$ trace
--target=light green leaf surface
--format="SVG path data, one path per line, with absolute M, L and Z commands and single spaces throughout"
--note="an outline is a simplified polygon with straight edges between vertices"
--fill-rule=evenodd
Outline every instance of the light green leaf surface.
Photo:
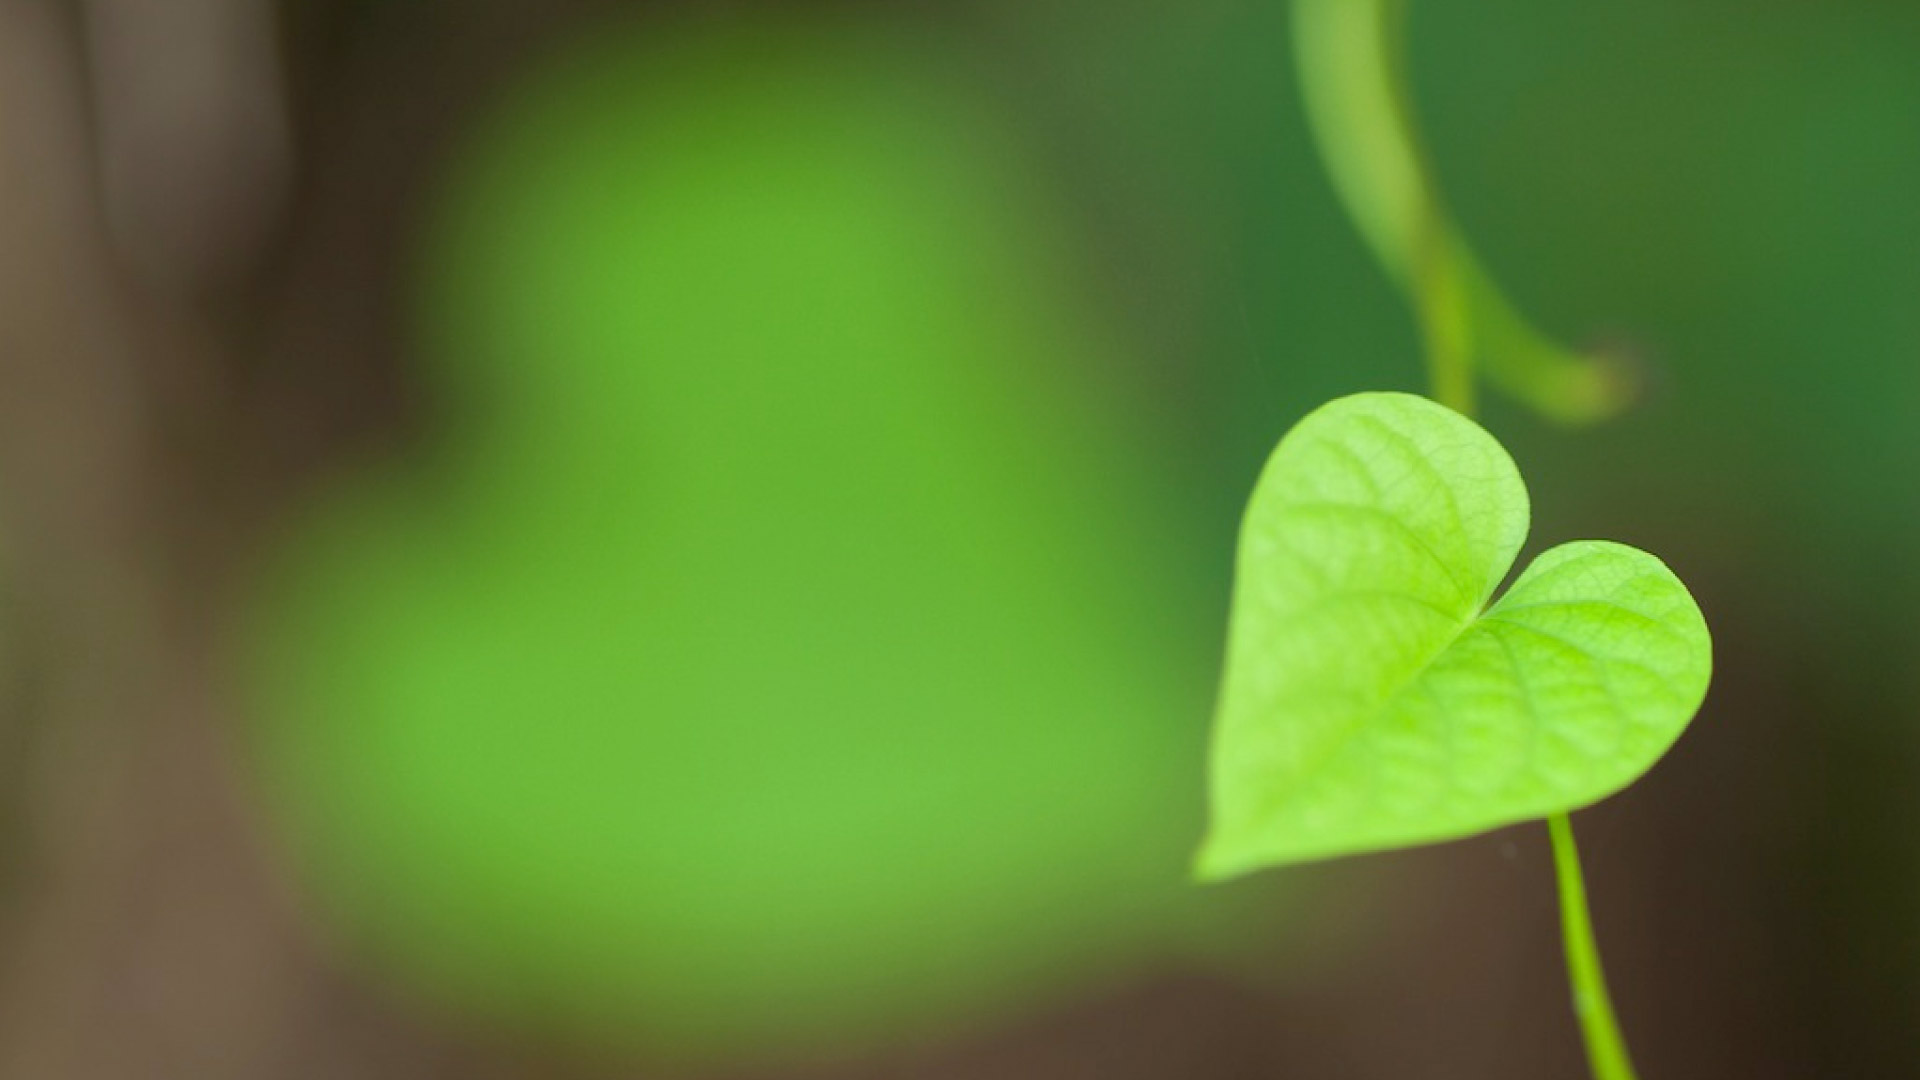
M 1265 866 L 1452 839 L 1590 804 L 1626 786 L 1650 768 L 1681 734 L 1704 698 L 1712 663 L 1707 625 L 1683 584 L 1653 555 L 1613 542 L 1566 543 L 1541 554 L 1497 603 L 1487 606 L 1525 540 L 1530 515 L 1526 489 L 1508 453 L 1475 423 L 1423 397 L 1370 392 L 1336 400 L 1305 418 L 1283 439 L 1260 479 L 1243 526 L 1227 660 L 1212 757 L 1212 827 L 1197 864 L 1201 877 L 1222 878 Z

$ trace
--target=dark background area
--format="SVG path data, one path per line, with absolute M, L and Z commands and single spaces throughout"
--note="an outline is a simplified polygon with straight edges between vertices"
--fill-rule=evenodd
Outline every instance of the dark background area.
M 1333 198 L 1301 116 L 1280 0 L 736 3 L 0 0 L 0 1076 L 19 1077 L 1427 1078 L 1583 1075 L 1564 987 L 1545 831 L 1535 827 L 1200 890 L 1184 882 L 1238 509 L 1265 454 L 1298 415 L 1338 393 L 1424 387 L 1412 319 Z M 1718 664 L 1706 708 L 1670 757 L 1631 790 L 1577 817 L 1616 1006 L 1646 1077 L 1920 1076 L 1920 798 L 1920 196 L 1920 9 L 1898 0 L 1543 4 L 1413 5 L 1412 86 L 1441 185 L 1496 277 L 1555 336 L 1629 351 L 1653 384 L 1634 412 L 1591 430 L 1558 429 L 1490 396 L 1485 416 L 1532 484 L 1535 550 L 1573 537 L 1611 536 L 1657 552 L 1691 585 L 1714 631 Z M 548 566 L 625 523 L 593 515 L 659 458 L 656 434 L 734 384 L 648 399 L 622 373 L 695 371 L 768 345 L 766 416 L 821 440 L 796 445 L 745 422 L 710 445 L 741 449 L 745 495 L 685 503 L 776 548 L 842 534 L 754 516 L 797 482 L 792 521 L 847 492 L 860 543 L 829 547 L 794 656 L 714 638 L 742 685 L 789 659 L 833 689 L 956 664 L 939 741 L 886 742 L 914 711 L 820 700 L 745 723 L 729 755 L 789 767 L 796 796 L 753 819 L 797 830 L 774 865 L 715 824 L 672 824 L 712 743 L 632 742 L 675 717 L 622 690 L 552 699 L 601 583 L 590 559 L 536 586 L 570 589 L 544 654 L 433 681 L 475 594 L 532 620 L 536 602 L 481 568 Z M 944 563 L 939 498 L 885 522 L 926 461 L 992 514 Z M 856 583 L 896 571 L 908 589 L 957 574 L 950 617 L 900 624 Z M 469 693 L 481 713 L 524 691 L 535 726 L 444 729 L 421 686 Z M 656 847 L 723 884 L 676 890 L 644 869 Z M 483 779 L 550 746 L 566 750 L 525 790 Z M 469 558 L 408 514 L 507 538 Z M 658 579 L 734 582 L 697 550 Z M 492 456 L 524 407 L 531 456 Z M 945 810 L 913 811 L 912 788 L 950 783 Z M 1017 680 L 1060 696 L 1025 721 Z M 875 470 L 841 484 L 817 474 L 859 458 Z M 442 591 L 394 599 L 436 566 Z M 979 393 L 949 411 L 926 385 Z M 601 758 L 626 779 L 595 799 Z M 695 161 L 658 180 L 651 153 Z M 795 300 L 852 296 L 829 317 Z

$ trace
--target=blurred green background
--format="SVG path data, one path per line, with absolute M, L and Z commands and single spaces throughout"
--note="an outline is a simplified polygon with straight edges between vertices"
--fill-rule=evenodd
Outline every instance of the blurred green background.
M 438 1075 L 394 1047 L 460 1045 L 503 1075 L 1350 1077 L 1579 1076 L 1579 1050 L 1560 981 L 1549 863 L 1536 829 L 1200 889 L 1187 884 L 1235 526 L 1257 468 L 1284 429 L 1322 400 L 1361 389 L 1425 389 L 1414 321 L 1338 206 L 1305 130 L 1281 0 L 558 5 L 305 3 L 281 11 L 294 162 L 284 224 L 235 284 L 179 308 L 213 328 L 219 421 L 177 447 L 157 546 L 239 537 L 156 569 L 206 622 L 237 803 L 296 936 L 386 1022 L 347 1075 Z M 1411 4 L 1411 89 L 1442 189 L 1499 281 L 1550 334 L 1631 354 L 1652 388 L 1634 412 L 1594 429 L 1560 429 L 1488 394 L 1485 421 L 1519 460 L 1536 504 L 1530 552 L 1573 537 L 1611 536 L 1660 553 L 1693 587 L 1716 633 L 1716 683 L 1695 728 L 1645 782 L 1582 817 L 1600 932 L 1627 1034 L 1649 1076 L 1897 1076 L 1920 1072 L 1920 854 L 1906 838 L 1920 788 L 1920 439 L 1920 8 L 1902 0 L 1543 4 Z M 298 1007 L 295 1026 L 334 1031 L 337 1013 Z M 32 554 L 36 525 L 5 514 Z
M 938 57 L 853 23 L 704 28 L 668 41 L 627 29 L 568 52 L 487 119 L 452 165 L 420 253 L 423 355 L 443 407 L 428 467 L 352 492 L 289 557 L 289 593 L 265 617 L 274 655 L 262 707 L 280 722 L 267 748 L 369 933 L 469 990 L 608 1019 L 614 1030 L 718 1050 L 750 1037 L 802 1038 L 901 1023 L 1096 965 L 1114 948 L 1164 941 L 1172 911 L 1193 901 L 1182 875 L 1198 821 L 1194 786 L 1216 634 L 1205 562 L 1140 402 L 1112 386 L 1114 338 L 1063 286 L 1058 226 L 1038 208 L 1009 137 L 937 71 Z

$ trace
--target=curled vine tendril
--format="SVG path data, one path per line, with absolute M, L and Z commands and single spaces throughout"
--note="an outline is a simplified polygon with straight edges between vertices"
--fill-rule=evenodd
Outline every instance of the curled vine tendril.
M 1419 139 L 1407 89 L 1403 43 L 1406 0 L 1295 0 L 1293 31 L 1296 60 L 1310 127 L 1338 195 L 1381 264 L 1408 296 L 1421 324 L 1437 399 L 1464 412 L 1472 409 L 1475 370 L 1496 388 L 1552 420 L 1570 424 L 1592 423 L 1613 416 L 1630 404 L 1639 389 L 1631 368 L 1614 356 L 1574 351 L 1549 338 L 1516 309 L 1487 271 L 1447 211 Z

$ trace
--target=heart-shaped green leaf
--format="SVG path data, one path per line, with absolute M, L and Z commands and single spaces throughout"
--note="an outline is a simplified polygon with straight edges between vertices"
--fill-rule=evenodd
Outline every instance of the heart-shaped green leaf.
M 1397 393 L 1365 393 L 1332 401 L 1301 421 L 1280 443 L 1258 483 L 1243 527 L 1226 668 L 1212 755 L 1212 825 L 1197 866 L 1202 878 L 1222 878 L 1265 866 L 1447 840 L 1587 805 L 1627 786 L 1655 763 L 1685 729 L 1704 697 L 1712 665 L 1708 628 L 1684 585 L 1654 556 L 1616 543 L 1588 541 L 1563 544 L 1540 555 L 1496 604 L 1487 605 L 1525 540 L 1530 515 L 1526 490 L 1512 459 L 1491 435 L 1468 419 L 1426 399 Z

